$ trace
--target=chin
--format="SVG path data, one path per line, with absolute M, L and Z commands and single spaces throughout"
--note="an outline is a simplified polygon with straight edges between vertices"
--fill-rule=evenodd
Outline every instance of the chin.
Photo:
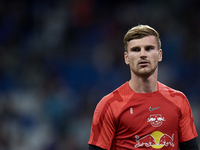
M 138 76 L 142 77 L 147 78 L 152 75 L 148 73 L 145 74 L 141 74 Z
M 149 77 L 150 76 L 155 72 L 151 70 L 152 71 L 142 71 L 137 74 L 142 77 Z

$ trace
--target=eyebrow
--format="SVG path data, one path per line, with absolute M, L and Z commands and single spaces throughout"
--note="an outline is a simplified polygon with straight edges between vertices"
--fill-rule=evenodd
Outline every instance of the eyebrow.
M 153 45 L 148 45 L 144 47 L 151 47 L 155 48 L 157 46 Z

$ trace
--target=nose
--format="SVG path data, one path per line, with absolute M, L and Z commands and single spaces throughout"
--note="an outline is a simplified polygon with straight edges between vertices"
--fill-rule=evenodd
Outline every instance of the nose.
M 141 49 L 140 52 L 140 57 L 142 58 L 146 58 L 147 57 L 147 53 L 145 49 Z

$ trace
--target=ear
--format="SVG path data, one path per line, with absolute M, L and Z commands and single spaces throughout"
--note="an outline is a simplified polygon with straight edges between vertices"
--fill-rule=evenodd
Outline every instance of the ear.
M 158 62 L 161 62 L 162 60 L 162 49 L 160 49 L 158 53 Z
M 128 52 L 124 52 L 124 56 L 125 62 L 128 66 L 129 64 Z

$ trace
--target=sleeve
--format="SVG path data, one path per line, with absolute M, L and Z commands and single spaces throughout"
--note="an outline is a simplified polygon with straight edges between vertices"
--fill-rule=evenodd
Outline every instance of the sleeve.
M 115 133 L 116 127 L 115 121 L 112 109 L 109 102 L 109 99 L 106 97 L 99 102 L 94 112 L 93 119 L 92 123 L 91 132 L 88 144 L 94 145 L 100 147 L 104 149 L 109 149 L 111 146 L 112 141 Z
M 198 136 L 197 133 L 194 123 L 192 112 L 189 102 L 185 95 L 183 95 L 183 99 L 181 103 L 181 117 L 179 121 L 179 142 L 189 141 L 190 140 Z
M 194 139 L 184 142 L 180 142 L 179 145 L 180 150 L 199 150 L 198 145 L 195 137 Z

